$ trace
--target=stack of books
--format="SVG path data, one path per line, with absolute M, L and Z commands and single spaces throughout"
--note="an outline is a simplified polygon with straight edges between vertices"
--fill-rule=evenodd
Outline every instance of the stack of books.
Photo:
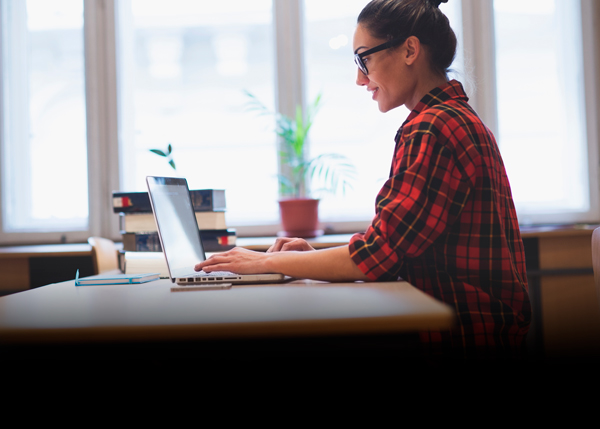
M 160 270 L 162 276 L 168 276 L 152 210 L 149 197 L 147 192 L 123 192 L 113 191 L 113 211 L 119 215 L 119 224 L 123 245 L 119 260 L 121 270 L 131 275 L 140 270 L 144 272 L 151 268 L 156 268 L 158 260 L 165 268 Z M 227 228 L 225 217 L 226 206 L 224 190 L 208 189 L 189 190 L 205 252 L 219 252 L 229 250 L 235 246 L 236 238 L 236 229 Z M 134 270 L 133 265 L 140 265 L 139 269 Z

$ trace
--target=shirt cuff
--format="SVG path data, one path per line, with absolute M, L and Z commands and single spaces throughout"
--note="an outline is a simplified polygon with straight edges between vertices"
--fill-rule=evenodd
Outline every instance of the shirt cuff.
M 366 232 L 357 234 L 351 237 L 349 244 L 350 257 L 362 272 L 370 279 L 376 281 L 397 281 L 402 264 L 397 254 L 387 243 L 381 235 L 378 235 L 373 227 L 370 225 Z

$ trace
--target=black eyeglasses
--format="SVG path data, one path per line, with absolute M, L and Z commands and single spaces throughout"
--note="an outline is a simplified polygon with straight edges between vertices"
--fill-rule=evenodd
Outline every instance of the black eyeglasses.
M 404 42 L 407 38 L 398 38 L 384 43 L 377 46 L 361 53 L 356 53 L 354 56 L 354 60 L 359 69 L 367 76 L 369 72 L 363 60 L 363 57 L 392 47 L 400 44 Z

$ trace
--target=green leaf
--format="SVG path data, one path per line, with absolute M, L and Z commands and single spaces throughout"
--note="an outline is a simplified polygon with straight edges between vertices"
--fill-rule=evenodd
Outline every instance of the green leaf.
M 161 150 L 157 149 L 156 149 L 150 149 L 150 151 L 160 156 L 165 157 L 168 155 L 166 154 Z
M 175 164 L 173 160 L 169 160 L 169 163 L 171 167 L 175 170 L 176 170 L 176 168 Z

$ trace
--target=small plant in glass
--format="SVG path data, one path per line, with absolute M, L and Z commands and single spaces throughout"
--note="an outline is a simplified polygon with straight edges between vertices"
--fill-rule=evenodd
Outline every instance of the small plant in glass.
M 165 151 L 158 149 L 150 149 L 150 153 L 151 152 L 159 156 L 163 157 L 167 160 L 169 165 L 176 171 L 176 167 L 175 163 L 173 159 L 173 149 L 171 143 L 169 143 L 167 147 L 166 151 Z

